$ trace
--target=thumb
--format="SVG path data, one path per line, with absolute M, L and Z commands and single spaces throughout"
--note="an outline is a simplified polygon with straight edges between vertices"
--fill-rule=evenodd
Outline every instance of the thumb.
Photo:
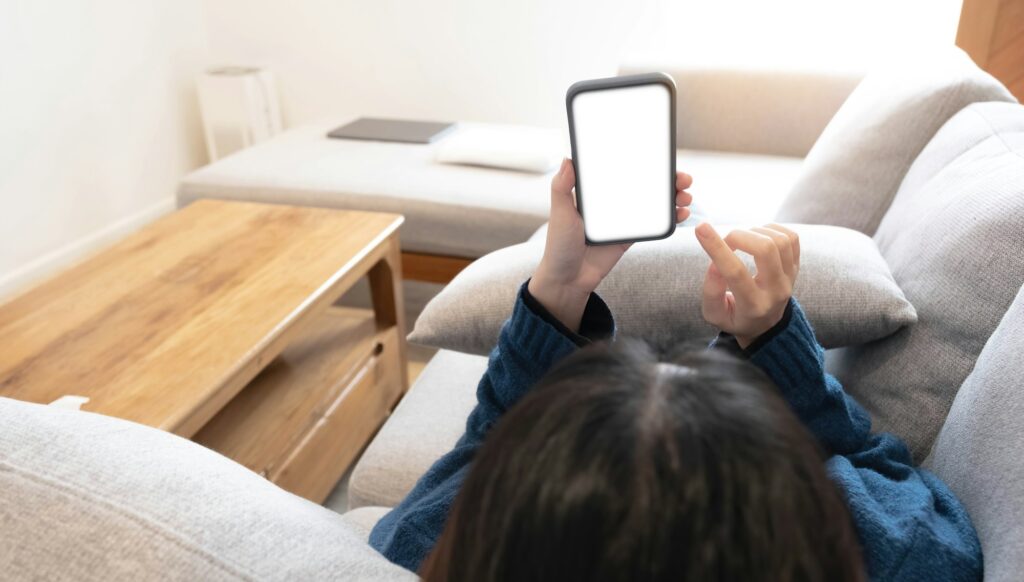
M 552 213 L 563 211 L 566 209 L 572 209 L 575 213 L 575 207 L 572 192 L 575 182 L 574 170 L 571 162 L 568 158 L 564 158 L 558 171 L 552 179 L 551 186 L 551 209 Z

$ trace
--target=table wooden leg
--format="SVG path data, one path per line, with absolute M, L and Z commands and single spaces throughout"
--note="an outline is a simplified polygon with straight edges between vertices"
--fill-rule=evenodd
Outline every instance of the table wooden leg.
M 402 282 L 402 255 L 397 232 L 390 237 L 382 260 L 372 267 L 368 273 L 372 301 L 378 328 L 396 326 L 398 333 L 398 346 L 401 384 L 403 393 L 409 389 L 406 349 L 406 331 Z

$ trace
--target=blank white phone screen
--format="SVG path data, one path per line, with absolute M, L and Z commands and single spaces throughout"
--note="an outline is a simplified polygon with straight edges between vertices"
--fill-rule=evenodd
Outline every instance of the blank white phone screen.
M 630 87 L 587 91 L 577 94 L 572 100 L 578 192 L 586 236 L 590 242 L 603 242 L 651 238 L 667 234 L 673 222 L 674 177 L 672 171 L 671 126 L 669 89 L 660 83 Z

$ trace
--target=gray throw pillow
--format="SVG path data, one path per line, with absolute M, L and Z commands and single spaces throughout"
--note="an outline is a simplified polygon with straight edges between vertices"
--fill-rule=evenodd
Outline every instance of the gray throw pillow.
M 796 184 L 776 215 L 777 221 L 828 224 L 852 228 L 871 235 L 877 228 L 910 165 L 941 126 L 965 106 L 975 102 L 996 101 L 1015 102 L 1014 98 L 998 81 L 977 67 L 962 50 L 952 47 L 925 57 L 911 58 L 870 74 L 860 83 L 830 122 L 807 156 Z
M 894 281 L 871 238 L 851 230 L 836 227 L 795 225 L 801 239 L 801 270 L 795 291 L 824 345 L 832 347 L 854 344 L 884 337 L 916 320 L 915 311 Z M 683 227 L 666 240 L 635 244 L 597 290 L 615 314 L 618 333 L 643 338 L 664 352 L 686 343 L 698 344 L 708 341 L 716 332 L 701 316 L 701 289 L 709 260 L 693 234 L 693 228 Z M 536 239 L 491 253 L 469 265 L 425 307 L 416 323 L 409 341 L 436 347 L 484 355 L 494 347 L 501 324 L 509 317 L 518 286 L 531 276 L 543 252 L 543 241 Z
M 1024 568 L 1024 441 L 1021 430 L 1021 420 L 1024 416 L 1024 287 L 981 352 L 973 370 L 960 388 L 926 465 L 945 481 L 964 504 L 978 532 L 983 551 L 985 579 L 1003 581 L 1019 580 Z
M 918 462 L 923 459 L 945 419 L 951 403 L 985 343 L 1024 282 L 1024 105 L 984 102 L 966 107 L 943 127 L 912 166 L 874 238 L 896 281 L 918 312 L 918 323 L 878 342 L 846 349 L 830 355 L 829 365 L 851 393 L 873 413 L 876 429 L 893 432 L 906 440 Z

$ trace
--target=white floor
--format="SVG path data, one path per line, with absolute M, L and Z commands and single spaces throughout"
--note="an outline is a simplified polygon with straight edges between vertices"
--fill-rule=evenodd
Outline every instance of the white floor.
M 324 502 L 324 506 L 338 513 L 345 513 L 348 508 L 348 485 L 351 474 L 351 469 L 345 473 L 332 492 Z

